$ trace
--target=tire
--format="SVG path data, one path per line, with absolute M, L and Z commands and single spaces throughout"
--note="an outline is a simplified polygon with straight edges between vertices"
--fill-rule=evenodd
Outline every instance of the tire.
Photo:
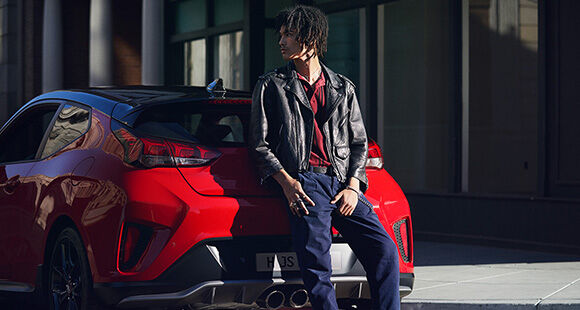
M 45 297 L 47 308 L 51 310 L 87 310 L 94 302 L 92 291 L 92 281 L 86 253 L 79 234 L 73 228 L 65 228 L 58 236 L 51 249 L 47 267 L 47 273 L 46 292 Z

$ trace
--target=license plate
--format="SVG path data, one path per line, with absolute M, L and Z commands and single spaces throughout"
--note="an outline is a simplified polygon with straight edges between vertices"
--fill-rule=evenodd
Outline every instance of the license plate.
M 295 252 L 284 252 L 280 253 L 256 253 L 256 269 L 258 272 L 271 271 L 298 271 L 299 269 L 297 257 Z
M 256 253 L 256 270 L 259 272 L 270 271 L 296 271 L 300 270 L 299 267 L 297 257 L 295 252 L 283 252 L 279 253 Z M 342 269 L 342 257 L 340 252 L 331 252 L 332 270 L 338 270 Z

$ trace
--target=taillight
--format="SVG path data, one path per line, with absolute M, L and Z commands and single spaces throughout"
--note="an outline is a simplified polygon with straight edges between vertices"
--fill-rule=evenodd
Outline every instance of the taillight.
M 139 164 L 147 168 L 160 167 L 168 167 L 175 166 L 180 167 L 208 165 L 211 161 L 219 157 L 221 153 L 214 149 L 196 144 L 169 140 L 160 138 L 141 138 L 137 137 L 124 128 L 113 131 L 118 140 L 120 141 L 124 149 L 124 161 L 133 165 Z
M 129 271 L 135 267 L 141 259 L 150 243 L 153 232 L 152 228 L 142 225 L 134 223 L 125 223 L 122 230 L 119 251 L 119 269 L 125 272 Z
M 366 164 L 366 167 L 369 168 L 382 169 L 383 167 L 383 160 L 382 153 L 380 149 L 380 148 L 376 142 L 369 138 L 368 141 L 368 156 Z
M 404 262 L 410 262 L 412 258 L 411 255 L 410 239 L 409 230 L 409 223 L 408 219 L 403 219 L 393 224 L 393 228 L 397 244 L 401 257 Z
M 139 139 L 143 142 L 143 148 L 142 153 L 140 157 L 140 162 L 146 167 L 165 167 L 174 165 L 170 150 L 168 145 L 163 140 L 159 140 L 146 138 Z
M 167 142 L 171 149 L 174 161 L 177 166 L 202 166 L 207 164 L 211 161 L 219 157 L 221 154 L 219 151 L 206 147 L 198 145 L 181 143 L 177 142 Z

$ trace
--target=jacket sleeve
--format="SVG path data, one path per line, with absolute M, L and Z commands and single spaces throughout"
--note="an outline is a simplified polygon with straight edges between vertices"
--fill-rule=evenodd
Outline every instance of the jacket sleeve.
M 272 112 L 268 100 L 268 84 L 266 78 L 261 77 L 258 81 L 254 89 L 252 97 L 251 116 L 249 138 L 249 151 L 258 171 L 262 183 L 269 177 L 284 168 L 271 149 L 272 145 L 271 142 L 272 138 L 270 125 L 272 121 Z
M 368 186 L 368 180 L 366 174 L 366 166 L 368 147 L 367 140 L 367 136 L 358 101 L 354 90 L 354 86 L 347 83 L 348 87 L 351 87 L 347 91 L 350 108 L 349 130 L 350 138 L 350 151 L 349 168 L 347 174 L 347 180 L 351 177 L 357 178 L 360 182 L 360 191 L 365 192 Z

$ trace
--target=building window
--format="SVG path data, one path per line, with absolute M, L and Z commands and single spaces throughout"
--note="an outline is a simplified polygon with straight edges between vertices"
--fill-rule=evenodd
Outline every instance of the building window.
M 173 34 L 180 34 L 194 31 L 202 29 L 207 26 L 207 17 L 205 13 L 207 9 L 207 5 L 206 0 L 181 0 L 174 3 L 172 7 L 173 23 Z
M 406 190 L 414 191 L 441 192 L 451 191 L 450 138 L 451 110 L 456 79 L 451 69 L 453 61 L 452 50 L 451 19 L 450 12 L 451 0 L 408 0 L 378 5 L 378 22 L 377 43 L 378 47 L 377 106 L 378 141 L 383 149 L 385 167 L 401 185 Z
M 206 44 L 205 39 L 197 39 L 199 40 L 194 40 L 184 43 L 184 85 L 196 85 L 201 86 L 206 84 Z
M 332 14 L 328 14 L 329 32 L 327 46 L 328 50 L 323 60 L 333 71 L 344 75 L 350 79 L 355 85 L 359 86 L 360 66 L 360 50 L 361 48 L 359 39 L 361 26 L 360 12 L 363 9 L 356 9 Z M 357 86 L 357 94 L 359 88 Z
M 214 0 L 214 25 L 221 25 L 230 23 L 239 22 L 243 20 L 243 1 L 237 0 Z
M 214 71 L 219 77 L 223 79 L 225 87 L 235 89 L 243 89 L 243 64 L 244 58 L 242 45 L 243 35 L 243 31 L 237 31 L 237 32 L 220 35 L 214 38 L 214 62 L 215 66 Z
M 537 190 L 538 144 L 538 86 L 537 60 L 538 46 L 538 12 L 537 1 L 525 0 L 470 0 L 463 3 L 469 5 L 468 18 L 468 27 L 469 39 L 468 43 L 469 55 L 468 70 L 469 76 L 469 98 L 469 103 L 463 107 L 469 109 L 469 123 L 468 140 L 469 152 L 464 160 L 468 160 L 468 182 L 465 190 L 470 192 L 489 193 L 530 194 Z
M 243 44 L 244 34 L 242 30 L 244 25 L 243 16 L 244 9 L 243 1 L 233 0 L 178 0 L 169 2 L 168 26 L 171 31 L 168 59 L 169 75 L 168 81 L 173 84 L 204 86 L 216 78 L 223 78 L 225 88 L 244 89 L 244 48 Z

